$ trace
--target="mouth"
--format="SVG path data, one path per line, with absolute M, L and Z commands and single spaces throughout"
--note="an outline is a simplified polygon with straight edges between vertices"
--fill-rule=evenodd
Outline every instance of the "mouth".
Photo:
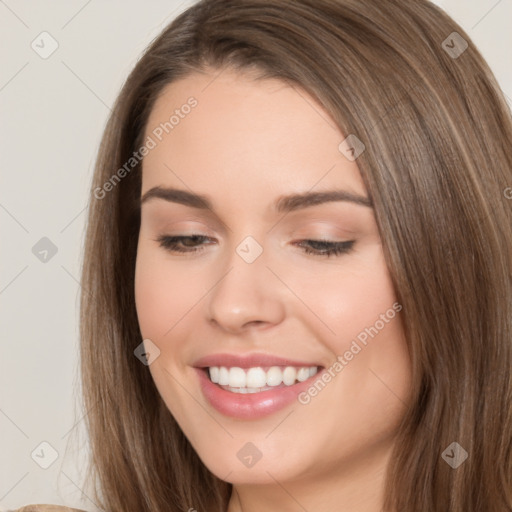
M 206 402 L 223 415 L 241 420 L 257 420 L 281 410 L 297 402 L 299 395 L 321 377 L 321 373 L 325 370 L 324 366 L 306 361 L 299 361 L 263 354 L 242 355 L 228 354 L 219 354 L 205 357 L 195 362 L 194 368 L 199 380 L 199 385 Z
M 258 366 L 248 368 L 219 366 L 210 366 L 203 369 L 211 383 L 218 385 L 222 389 L 231 393 L 250 394 L 259 393 L 277 389 L 284 387 L 291 387 L 298 383 L 303 382 L 316 375 L 321 367 L 317 366 L 268 366 L 264 367 Z

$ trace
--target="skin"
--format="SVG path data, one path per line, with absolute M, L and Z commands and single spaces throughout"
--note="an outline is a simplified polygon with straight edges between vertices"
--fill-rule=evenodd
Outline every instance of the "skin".
M 202 210 L 156 198 L 143 202 L 138 248 L 135 289 L 138 318 L 142 334 L 160 348 L 160 354 L 149 367 L 157 389 L 205 465 L 218 477 L 235 484 L 227 512 L 333 510 L 378 512 L 382 508 L 384 478 L 397 427 L 407 407 L 412 368 L 399 312 L 306 406 L 296 402 L 273 414 L 256 420 L 231 419 L 217 412 L 203 396 L 192 364 L 201 356 L 224 352 L 240 354 L 262 352 L 332 366 L 338 355 L 343 355 L 357 335 L 375 323 L 396 301 L 372 207 L 337 200 L 282 215 L 271 208 L 277 197 L 293 193 L 338 189 L 368 196 L 356 162 L 350 161 L 337 149 L 344 137 L 326 111 L 302 90 L 275 79 L 255 81 L 253 75 L 227 70 L 192 74 L 166 87 L 154 106 L 147 125 L 146 136 L 193 95 L 199 104 L 144 157 L 142 195 L 154 186 L 174 187 L 207 195 L 213 203 L 213 210 Z M 198 253 L 172 253 L 157 242 L 159 235 L 184 235 L 201 234 L 212 238 Z M 308 254 L 295 242 L 309 239 L 356 240 L 352 252 L 332 256 Z M 250 234 L 264 250 L 253 263 L 247 263 L 236 252 L 237 245 Z M 244 467 L 236 454 L 247 442 L 253 443 L 264 455 L 253 467 Z

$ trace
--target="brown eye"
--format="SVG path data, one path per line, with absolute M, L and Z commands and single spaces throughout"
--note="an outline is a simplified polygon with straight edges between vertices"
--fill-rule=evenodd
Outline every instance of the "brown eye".
M 172 252 L 197 252 L 203 249 L 203 241 L 210 240 L 209 237 L 202 235 L 174 236 L 163 235 L 157 238 L 157 240 L 160 244 L 160 246 Z
M 194 253 L 203 250 L 206 241 L 211 240 L 209 237 L 202 235 L 191 235 L 185 236 L 181 235 L 173 236 L 161 235 L 157 240 L 161 247 L 171 252 Z M 295 244 L 302 248 L 305 253 L 320 256 L 335 256 L 347 253 L 351 251 L 354 245 L 355 241 L 343 241 L 339 242 L 324 240 L 310 240 L 302 240 Z
M 296 244 L 303 248 L 305 253 L 310 254 L 330 257 L 328 256 L 334 255 L 334 256 L 347 253 L 351 251 L 355 242 L 355 240 L 338 242 L 323 240 L 303 240 Z

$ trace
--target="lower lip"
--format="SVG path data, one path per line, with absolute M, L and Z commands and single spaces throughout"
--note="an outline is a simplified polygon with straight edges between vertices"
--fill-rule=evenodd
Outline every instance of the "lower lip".
M 276 387 L 276 389 L 253 393 L 240 394 L 225 390 L 212 382 L 204 370 L 200 368 L 194 368 L 198 374 L 202 391 L 205 397 L 214 408 L 225 416 L 241 419 L 254 420 L 271 414 L 284 408 L 297 399 L 297 396 L 311 385 L 312 381 L 318 379 L 323 369 L 316 374 L 305 381 L 297 383 L 291 386 Z

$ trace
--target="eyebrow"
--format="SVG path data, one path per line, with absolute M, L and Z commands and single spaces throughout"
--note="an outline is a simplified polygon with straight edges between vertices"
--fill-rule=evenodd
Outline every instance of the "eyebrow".
M 290 212 L 309 207 L 329 202 L 340 201 L 350 202 L 356 204 L 372 208 L 373 204 L 370 198 L 342 190 L 328 190 L 330 191 L 308 192 L 283 196 L 279 197 L 274 205 L 275 209 L 278 213 Z M 180 189 L 157 186 L 150 189 L 141 197 L 140 206 L 152 199 L 160 199 L 199 209 L 214 209 L 212 203 L 207 196 Z

